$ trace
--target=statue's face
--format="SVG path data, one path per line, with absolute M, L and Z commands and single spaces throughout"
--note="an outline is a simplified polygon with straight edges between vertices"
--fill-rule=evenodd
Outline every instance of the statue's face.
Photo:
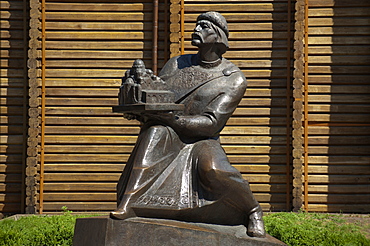
M 196 26 L 192 35 L 192 45 L 200 47 L 198 46 L 202 45 L 200 44 L 215 43 L 218 37 L 217 34 L 210 24 L 212 24 L 210 21 L 206 20 L 201 20 L 197 22 Z

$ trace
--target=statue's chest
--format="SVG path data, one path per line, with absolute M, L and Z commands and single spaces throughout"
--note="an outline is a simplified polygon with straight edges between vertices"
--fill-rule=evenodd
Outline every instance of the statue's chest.
M 187 68 L 179 69 L 172 77 L 167 80 L 166 81 L 167 84 L 169 89 L 175 93 L 175 96 L 176 100 L 180 98 L 184 95 L 190 90 L 200 84 L 211 79 L 214 75 L 213 73 L 199 69 L 195 67 L 185 67 Z

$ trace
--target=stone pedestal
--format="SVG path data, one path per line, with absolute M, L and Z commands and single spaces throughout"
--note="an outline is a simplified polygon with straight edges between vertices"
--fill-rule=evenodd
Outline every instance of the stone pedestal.
M 193 223 L 162 219 L 142 218 L 132 218 L 124 220 L 117 220 L 109 218 L 105 216 L 99 217 L 83 218 L 77 219 L 73 243 L 74 246 L 116 246 L 120 245 L 135 246 L 165 246 L 169 245 L 180 246 L 232 246 L 236 245 L 241 246 L 276 246 L 285 244 L 269 235 L 265 238 L 254 238 L 247 236 L 245 227 L 241 225 L 237 226 L 231 226 L 215 225 L 200 223 Z

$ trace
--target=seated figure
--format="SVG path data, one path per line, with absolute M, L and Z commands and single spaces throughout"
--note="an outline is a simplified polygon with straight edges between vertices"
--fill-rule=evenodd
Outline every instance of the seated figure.
M 217 12 L 207 12 L 199 16 L 192 37 L 192 45 L 199 47 L 197 54 L 177 56 L 169 60 L 159 74 L 160 79 L 166 84 L 166 88 L 174 94 L 174 103 L 183 105 L 183 110 L 175 111 L 151 111 L 129 112 L 132 116 L 142 122 L 141 130 L 135 146 L 118 183 L 117 190 L 118 208 L 111 213 L 111 218 L 124 219 L 137 216 L 144 217 L 173 219 L 183 221 L 230 225 L 245 224 L 247 235 L 255 237 L 265 237 L 261 206 L 254 198 L 247 181 L 243 179 L 239 171 L 232 167 L 219 141 L 219 134 L 234 111 L 245 93 L 247 82 L 242 72 L 233 64 L 221 56 L 228 49 L 228 29 L 226 19 Z

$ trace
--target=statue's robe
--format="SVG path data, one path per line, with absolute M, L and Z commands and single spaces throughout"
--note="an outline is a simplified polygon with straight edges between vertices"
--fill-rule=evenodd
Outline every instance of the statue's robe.
M 231 166 L 219 141 L 219 134 L 243 97 L 247 84 L 245 77 L 237 67 L 225 59 L 215 68 L 203 68 L 197 64 L 197 55 L 185 55 L 172 58 L 161 71 L 160 76 L 167 84 L 169 89 L 174 92 L 177 102 L 184 104 L 185 108 L 184 112 L 176 112 L 177 116 L 171 124 L 164 124 L 157 120 L 144 122 L 135 147 L 128 161 L 118 184 L 118 204 L 124 204 L 132 209 L 137 216 L 165 218 L 223 224 L 233 224 L 244 223 L 249 211 L 256 210 L 259 206 L 252 194 L 247 183 L 236 169 Z

